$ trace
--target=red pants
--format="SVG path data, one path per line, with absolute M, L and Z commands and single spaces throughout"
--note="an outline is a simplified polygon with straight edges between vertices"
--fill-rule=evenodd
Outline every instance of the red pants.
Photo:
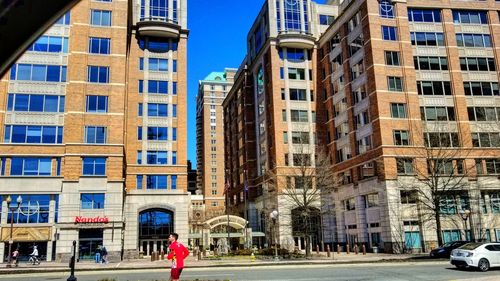
M 179 279 L 182 272 L 183 268 L 172 268 L 171 271 L 171 279 Z

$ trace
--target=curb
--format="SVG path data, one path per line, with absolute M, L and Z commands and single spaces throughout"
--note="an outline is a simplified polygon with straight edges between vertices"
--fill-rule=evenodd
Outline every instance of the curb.
M 405 259 L 387 259 L 363 261 L 350 261 L 346 260 L 342 261 L 329 260 L 313 262 L 314 261 L 284 262 L 248 263 L 244 264 L 222 264 L 200 265 L 196 265 L 186 266 L 186 268 L 194 268 L 198 269 L 209 268 L 225 268 L 248 267 L 271 266 L 304 265 L 335 265 L 358 264 L 390 263 L 404 263 L 415 262 L 419 263 L 423 262 L 444 263 L 450 263 L 446 260 L 417 260 L 410 258 Z M 56 268 L 42 268 L 34 269 L 36 268 L 13 270 L 1 270 L 0 275 L 19 274 L 42 273 L 54 273 L 69 272 L 69 268 L 65 267 L 58 267 Z M 153 269 L 168 269 L 170 266 L 153 266 L 151 267 L 121 267 L 99 268 L 87 268 L 75 269 L 75 272 L 102 271 L 125 271 L 123 270 L 135 271 Z

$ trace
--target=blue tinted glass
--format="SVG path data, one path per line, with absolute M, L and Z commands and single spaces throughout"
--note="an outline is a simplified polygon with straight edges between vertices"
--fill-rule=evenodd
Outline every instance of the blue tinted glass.
M 177 60 L 173 60 L 173 72 L 177 72 Z
M 104 26 L 111 26 L 111 11 L 102 11 L 102 16 L 101 25 Z
M 104 158 L 96 158 L 95 163 L 95 175 L 105 175 L 105 165 L 106 159 Z
M 139 80 L 138 83 L 138 91 L 139 93 L 143 93 L 143 87 L 144 83 L 143 83 L 144 81 L 143 80 Z
M 157 70 L 162 71 L 167 71 L 168 67 L 168 60 L 164 59 L 159 59 L 158 64 L 159 69 Z
M 28 111 L 29 105 L 29 95 L 25 94 L 16 94 L 14 108 L 15 111 Z
M 158 139 L 161 140 L 167 140 L 168 134 L 168 128 L 164 127 L 159 127 L 158 130 Z
M 51 174 L 51 159 L 49 158 L 40 158 L 39 161 L 39 165 L 38 174 L 41 175 L 50 176 Z
M 157 116 L 157 104 L 148 104 L 148 116 Z
M 167 176 L 158 176 L 157 190 L 158 189 L 167 189 Z
M 16 96 L 16 100 L 14 104 L 14 110 L 17 111 L 28 111 L 29 101 L 30 95 L 18 94 Z
M 141 175 L 137 175 L 137 179 L 136 188 L 138 189 L 142 189 L 143 176 Z
M 56 143 L 56 127 L 52 126 L 44 126 L 43 129 L 43 138 L 42 142 L 45 143 Z
M 89 66 L 88 69 L 88 81 L 91 82 L 98 82 L 98 67 L 96 66 Z
M 11 167 L 10 174 L 13 175 L 22 175 L 23 173 L 23 158 L 13 157 L 11 161 Z
M 94 163 L 93 158 L 84 158 L 83 161 L 83 174 L 86 175 L 93 175 L 94 173 Z
M 23 164 L 24 175 L 38 175 L 38 169 L 39 159 L 37 158 L 24 158 L 24 166 Z
M 8 96 L 7 109 L 8 111 L 12 111 L 14 102 L 14 94 L 9 94 Z
M 92 10 L 91 15 L 91 25 L 100 25 L 101 19 L 101 12 L 97 10 Z
M 31 65 L 25 64 L 18 64 L 17 69 L 17 79 L 20 80 L 31 80 Z
M 148 127 L 147 130 L 147 134 L 148 140 L 153 140 L 157 139 L 157 128 L 155 127 Z
M 47 66 L 47 80 L 45 81 L 54 82 L 59 82 L 60 80 L 60 66 L 49 66 L 51 65 Z
M 65 110 L 65 97 L 63 96 L 59 96 L 59 112 L 64 112 Z
M 89 52 L 92 53 L 99 53 L 99 39 L 97 38 L 90 38 L 89 47 Z
M 46 72 L 47 70 L 47 66 L 45 65 L 33 65 L 32 68 L 32 75 L 31 80 L 36 81 L 46 81 L 47 76 Z
M 42 129 L 42 127 L 40 126 L 28 126 L 27 131 L 27 143 L 41 143 Z
M 49 38 L 46 36 L 41 36 L 33 45 L 33 51 L 46 52 L 47 52 L 49 45 Z
M 12 137 L 11 142 L 14 143 L 25 143 L 26 141 L 26 126 L 23 126 L 15 125 L 13 126 L 12 127 Z
M 85 142 L 88 143 L 95 143 L 96 135 L 96 131 L 95 133 L 96 128 L 94 127 L 87 127 L 86 130 L 86 138 Z
M 172 164 L 175 164 L 173 165 L 177 164 L 177 160 L 176 162 L 177 158 L 176 155 L 176 151 L 173 151 L 172 154 Z
M 102 83 L 107 83 L 108 81 L 108 72 L 109 68 L 107 67 L 99 67 L 99 82 Z
M 54 96 L 49 95 L 45 96 L 45 112 L 58 112 L 58 96 Z
M 167 152 L 158 152 L 157 160 L 158 164 L 167 164 Z
M 110 52 L 110 39 L 106 38 L 102 38 L 104 39 L 101 39 L 101 48 L 100 53 L 103 54 L 109 54 Z
M 144 68 L 144 58 L 139 58 L 139 70 L 143 70 Z
M 60 144 L 62 143 L 63 137 L 63 127 L 59 126 L 57 128 L 57 143 Z
M 100 96 L 98 97 L 97 110 L 99 112 L 107 112 L 107 101 L 108 97 L 104 96 Z
M 158 93 L 165 94 L 169 93 L 168 92 L 168 82 L 166 81 L 159 81 L 158 84 Z
M 158 85 L 157 81 L 150 81 L 152 80 L 148 81 L 148 92 L 151 93 L 158 93 Z
M 173 82 L 173 86 L 172 84 L 173 89 L 172 92 L 173 90 L 173 95 L 176 95 L 177 93 L 177 82 Z
M 67 66 L 61 66 L 61 75 L 60 82 L 66 82 L 67 74 Z
M 171 189 L 176 189 L 177 185 L 177 177 L 176 175 L 172 175 L 171 178 Z
M 167 117 L 168 113 L 167 112 L 167 105 L 165 104 L 159 104 L 158 107 L 158 116 Z
M 147 154 L 147 163 L 150 164 L 157 164 L 157 157 L 156 152 L 152 152 L 148 151 Z
M 158 63 L 158 59 L 154 59 L 150 58 L 149 61 L 149 70 L 156 71 L 159 69 Z
M 105 143 L 106 141 L 106 128 L 104 127 L 97 127 L 96 130 L 96 143 Z
M 142 140 L 142 127 L 138 127 L 137 133 L 138 137 L 138 140 Z
M 30 95 L 30 102 L 29 111 L 37 112 L 41 112 L 43 111 L 44 101 L 44 96 L 42 95 Z
M 63 48 L 63 42 L 62 37 L 50 37 L 49 40 L 49 47 L 48 51 L 51 52 L 61 52 Z
M 68 38 L 64 38 L 63 41 L 63 53 L 68 53 Z
M 17 65 L 15 64 L 11 67 L 10 74 L 10 79 L 12 80 L 16 80 L 16 75 Z
M 172 130 L 172 140 L 176 141 L 177 139 L 177 130 L 178 129 L 174 128 Z
M 152 52 L 167 52 L 169 48 L 169 44 L 168 41 L 158 41 L 152 40 L 150 37 L 148 44 L 148 49 Z
M 143 116 L 143 105 L 144 104 L 140 103 L 138 105 L 138 114 L 139 118 L 141 116 Z
M 4 143 L 10 143 L 11 141 L 11 130 L 12 126 L 8 125 L 5 126 L 4 139 Z M 2 167 L 4 167 L 3 165 Z
M 97 107 L 97 96 L 87 96 L 87 104 L 86 109 L 87 107 L 87 112 L 96 111 Z
M 172 105 L 172 115 L 173 117 L 177 117 L 177 105 L 173 104 L 175 105 Z

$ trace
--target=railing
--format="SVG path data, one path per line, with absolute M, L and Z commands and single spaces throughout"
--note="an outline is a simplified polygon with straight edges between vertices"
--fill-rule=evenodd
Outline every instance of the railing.
M 156 21 L 169 23 L 173 24 L 178 25 L 178 20 L 176 19 L 172 19 L 164 17 L 152 16 L 148 17 L 140 17 L 139 20 L 140 22 L 151 21 Z

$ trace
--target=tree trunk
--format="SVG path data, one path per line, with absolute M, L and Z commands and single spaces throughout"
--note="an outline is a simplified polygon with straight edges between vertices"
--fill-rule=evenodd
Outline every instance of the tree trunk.
M 443 242 L 441 232 L 441 227 L 440 212 L 440 208 L 437 208 L 434 215 L 435 215 L 436 225 L 436 233 L 437 237 L 438 245 L 439 246 L 443 245 Z

